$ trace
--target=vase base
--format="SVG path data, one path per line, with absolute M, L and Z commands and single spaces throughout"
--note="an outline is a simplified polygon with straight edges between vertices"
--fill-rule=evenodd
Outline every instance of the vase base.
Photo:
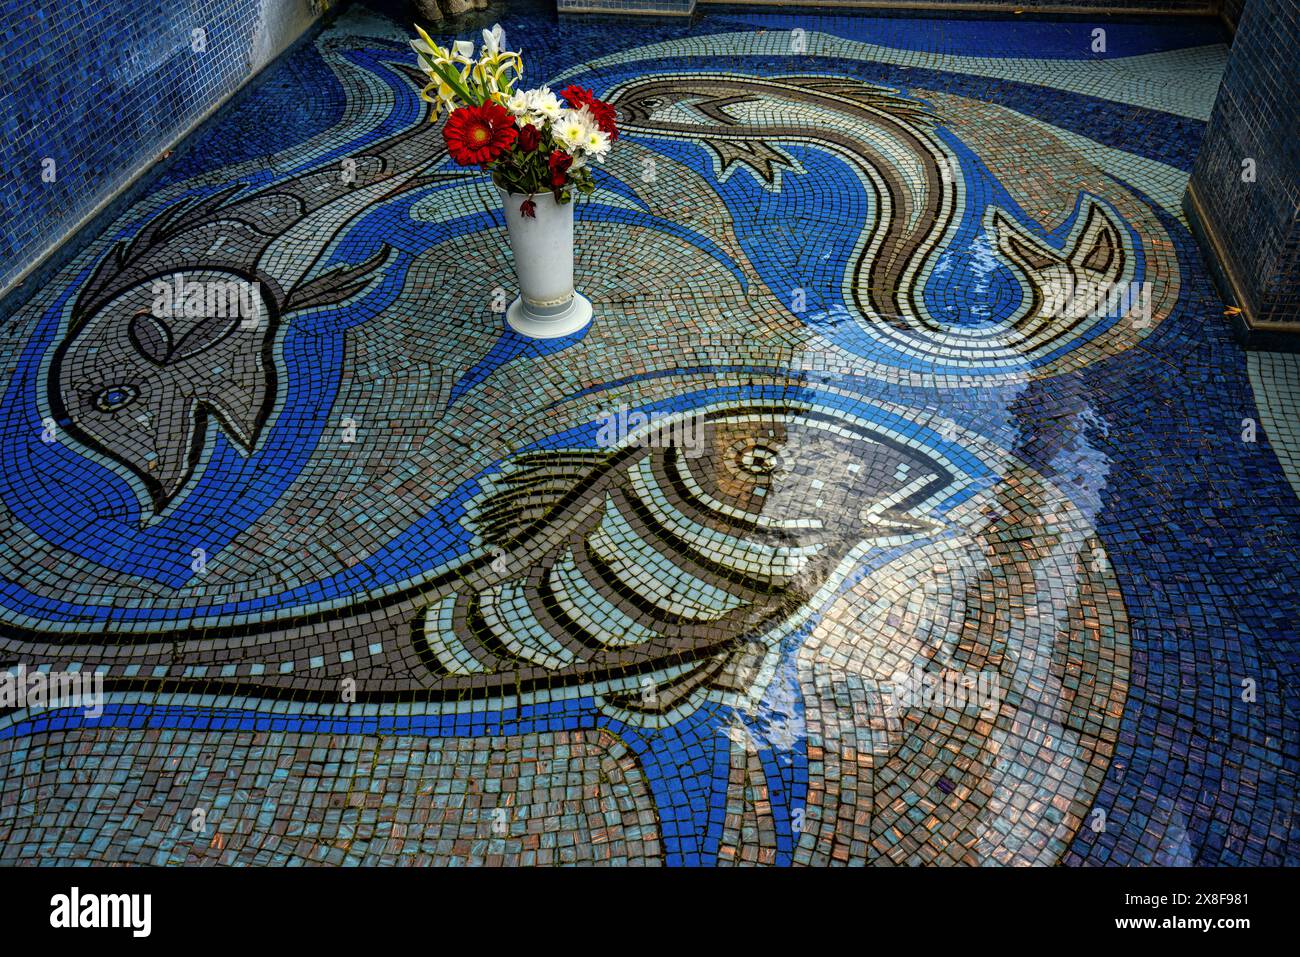
M 568 310 L 553 316 L 538 317 L 527 312 L 521 297 L 515 299 L 509 306 L 506 313 L 507 324 L 516 332 L 529 338 L 550 339 L 571 335 L 584 329 L 592 321 L 593 309 L 589 300 L 576 292 Z

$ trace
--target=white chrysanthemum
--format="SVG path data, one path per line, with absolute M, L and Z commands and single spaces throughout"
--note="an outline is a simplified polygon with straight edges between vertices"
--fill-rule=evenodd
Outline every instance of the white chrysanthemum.
M 518 118 L 526 117 L 531 121 L 531 115 L 532 111 L 528 94 L 522 91 L 516 91 L 507 99 L 505 105 L 507 110 L 514 116 Z
M 582 145 L 584 151 L 602 161 L 610 148 L 610 139 L 608 135 L 597 128 L 589 127 L 586 132 L 586 137 Z
M 584 148 L 590 132 L 590 127 L 578 114 L 572 111 L 566 111 L 564 115 L 553 125 L 552 130 L 554 137 L 569 151 L 578 150 Z
M 556 122 L 561 119 L 565 111 L 558 97 L 548 88 L 544 86 L 527 92 L 529 109 L 547 122 Z

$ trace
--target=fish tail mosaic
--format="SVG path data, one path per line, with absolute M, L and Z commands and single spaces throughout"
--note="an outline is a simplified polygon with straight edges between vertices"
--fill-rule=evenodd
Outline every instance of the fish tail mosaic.
M 899 18 L 822 17 L 792 45 L 790 15 L 726 10 L 619 31 L 522 12 L 503 23 L 529 57 L 530 83 L 587 87 L 616 110 L 621 138 L 576 206 L 577 280 L 597 318 L 575 336 L 529 340 L 505 322 L 515 273 L 492 180 L 450 157 L 403 26 L 359 5 L 282 57 L 10 316 L 0 337 L 0 660 L 0 861 L 73 863 L 952 864 L 1295 863 L 1300 506 L 1296 425 L 1284 415 L 1293 366 L 1245 361 L 1231 341 L 1180 204 L 1227 49 L 1201 27 L 1113 26 L 1120 62 L 1088 56 L 1086 23 L 945 21 L 936 48 L 904 40 Z M 58 810 L 89 786 L 108 813 L 101 832 L 70 823 Z M 277 123 L 301 96 L 317 97 L 319 124 Z M 219 845 L 189 828 L 193 806 L 208 807 Z M 1242 418 L 1265 422 L 1265 441 L 1240 441 Z M 1269 690 L 1247 703 L 1244 679 Z

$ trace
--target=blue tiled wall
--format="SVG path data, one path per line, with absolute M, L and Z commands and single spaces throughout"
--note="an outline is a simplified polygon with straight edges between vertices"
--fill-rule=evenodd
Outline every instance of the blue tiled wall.
M 1300 334 L 1300 142 L 1295 135 L 1300 126 L 1296 95 L 1300 87 L 1297 52 L 1300 47 L 1300 9 L 1294 0 L 1250 0 L 1239 22 L 1232 51 L 1203 146 L 1193 171 L 1192 186 L 1203 229 L 1210 235 L 1210 252 L 1226 269 L 1231 286 L 1249 320 L 1255 324 L 1288 323 Z M 1253 161 L 1254 179 L 1246 177 L 1245 161 Z
M 1220 11 L 1224 19 L 1235 29 L 1241 19 L 1247 0 L 1221 0 Z
M 59 4 L 0 0 L 0 138 L 5 153 L 0 175 L 0 288 L 4 289 L 211 110 L 302 33 L 316 15 L 312 0 L 130 0 L 65 0 Z

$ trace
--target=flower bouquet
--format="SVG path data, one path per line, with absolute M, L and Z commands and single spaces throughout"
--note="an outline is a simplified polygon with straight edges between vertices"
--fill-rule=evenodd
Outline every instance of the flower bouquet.
M 507 322 L 521 334 L 546 338 L 572 334 L 591 322 L 591 305 L 573 287 L 573 193 L 589 194 L 595 189 L 591 164 L 603 162 L 618 134 L 614 109 L 579 86 L 569 86 L 556 95 L 547 87 L 517 90 L 523 71 L 521 54 L 504 49 L 504 32 L 497 25 L 483 32 L 483 43 L 477 54 L 471 41 L 454 41 L 447 47 L 438 46 L 418 25 L 419 38 L 411 41 L 420 66 L 430 79 L 420 96 L 432 105 L 431 120 L 448 110 L 443 136 L 451 159 L 463 166 L 478 166 L 489 171 L 502 199 L 521 294 L 507 310 Z

